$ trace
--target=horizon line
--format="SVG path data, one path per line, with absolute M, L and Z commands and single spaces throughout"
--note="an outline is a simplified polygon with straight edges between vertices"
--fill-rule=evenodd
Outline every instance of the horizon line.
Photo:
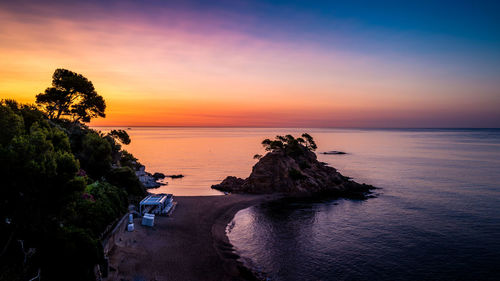
M 295 129 L 414 129 L 443 130 L 449 129 L 464 130 L 470 130 L 493 129 L 500 129 L 500 127 L 313 127 L 315 126 L 307 127 L 283 126 L 188 126 L 156 125 L 92 125 L 88 125 L 89 127 L 100 128 L 106 127 L 137 128 L 272 128 Z

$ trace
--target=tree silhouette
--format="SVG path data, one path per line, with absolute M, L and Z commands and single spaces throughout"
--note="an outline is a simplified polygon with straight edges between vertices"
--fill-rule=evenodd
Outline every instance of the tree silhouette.
M 100 117 L 105 117 L 106 104 L 102 96 L 98 95 L 91 81 L 82 75 L 65 69 L 56 69 L 52 77 L 52 87 L 47 88 L 44 93 L 41 93 L 36 96 L 36 104 L 43 109 L 50 119 L 57 120 L 64 116 L 69 116 L 75 122 L 81 121 L 88 122 L 93 118 Z
M 312 136 L 304 132 L 301 137 L 295 139 L 292 135 L 280 136 L 282 135 L 277 135 L 274 140 L 266 139 L 262 140 L 262 144 L 266 151 L 284 151 L 288 153 L 299 153 L 300 151 L 299 146 L 305 147 L 308 151 L 314 151 L 318 148 Z
M 128 134 L 125 130 L 113 130 L 108 134 L 112 137 L 119 140 L 122 143 L 126 145 L 130 144 L 131 142 L 130 136 Z
M 314 138 L 307 133 L 305 133 L 301 136 L 305 139 L 305 143 L 306 147 L 312 151 L 315 151 L 317 148 L 317 146 L 314 140 L 312 139 Z

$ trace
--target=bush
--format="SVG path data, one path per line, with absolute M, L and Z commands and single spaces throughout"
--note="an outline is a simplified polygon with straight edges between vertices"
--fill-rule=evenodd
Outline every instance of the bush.
M 103 138 L 97 133 L 91 131 L 86 134 L 83 138 L 82 145 L 82 149 L 80 153 L 78 153 L 78 159 L 79 159 L 83 169 L 89 174 L 89 176 L 95 179 L 98 179 L 105 175 L 111 169 L 112 159 L 111 152 L 112 154 L 112 148 L 109 142 Z
M 13 110 L 6 106 L 0 106 L 0 145 L 6 146 L 11 140 L 15 136 L 20 135 L 24 128 L 23 120 L 21 116 L 15 114 Z
M 139 160 L 132 155 L 132 154 L 125 150 L 122 150 L 120 161 L 121 166 L 125 166 L 134 169 L 137 167 L 135 166 L 141 165 L 136 161 Z
M 72 210 L 69 210 L 72 214 L 69 220 L 71 223 L 79 227 L 90 230 L 94 237 L 98 237 L 105 231 L 106 227 L 112 223 L 126 212 L 128 204 L 127 195 L 125 191 L 108 183 L 102 182 L 96 182 L 85 187 L 85 191 L 76 203 Z
M 44 257 L 41 261 L 42 269 L 41 275 L 43 280 L 95 280 L 93 272 L 94 265 L 100 263 L 103 259 L 103 251 L 100 242 L 91 235 L 86 229 L 70 226 L 61 228 L 54 234 L 46 238 L 41 251 Z
M 141 196 L 146 194 L 145 188 L 143 186 L 140 182 L 134 171 L 129 167 L 120 167 L 111 170 L 106 176 L 107 181 L 110 183 L 127 191 L 128 194 L 131 195 Z

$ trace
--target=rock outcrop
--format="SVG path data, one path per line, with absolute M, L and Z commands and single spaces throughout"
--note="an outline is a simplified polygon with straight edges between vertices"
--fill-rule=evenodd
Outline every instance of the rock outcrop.
M 343 155 L 347 154 L 346 152 L 338 151 L 329 151 L 325 152 L 322 152 L 322 154 L 329 155 Z
M 163 173 L 156 172 L 151 176 L 157 180 L 162 179 L 164 179 L 166 177 Z
M 159 173 L 152 174 L 145 171 L 145 166 L 141 165 L 142 166 L 139 166 L 135 172 L 139 180 L 144 186 L 147 189 L 157 188 L 163 185 L 167 185 L 165 183 L 161 183 L 157 181 L 164 178 L 165 178 L 165 174 Z
M 181 174 L 176 174 L 174 175 L 168 175 L 165 177 L 169 177 L 173 179 L 183 178 L 185 176 Z
M 365 198 L 374 187 L 370 185 L 362 184 L 355 182 L 339 173 L 336 169 L 318 161 L 315 153 L 301 145 L 297 151 L 297 149 L 292 153 L 281 150 L 270 152 L 260 159 L 254 166 L 250 175 L 247 179 L 243 179 L 230 176 L 217 185 L 213 185 L 212 188 L 225 192 L 262 194 L 269 193 L 284 193 L 293 196 L 310 196 L 322 194 L 326 194 L 336 196 L 360 198 Z

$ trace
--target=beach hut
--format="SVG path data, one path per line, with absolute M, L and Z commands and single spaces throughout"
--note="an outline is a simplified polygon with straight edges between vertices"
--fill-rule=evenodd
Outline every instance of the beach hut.
M 139 205 L 140 213 L 142 216 L 144 213 L 161 214 L 165 214 L 169 211 L 172 206 L 173 202 L 173 194 L 152 194 L 154 195 L 149 195 L 142 200 Z

